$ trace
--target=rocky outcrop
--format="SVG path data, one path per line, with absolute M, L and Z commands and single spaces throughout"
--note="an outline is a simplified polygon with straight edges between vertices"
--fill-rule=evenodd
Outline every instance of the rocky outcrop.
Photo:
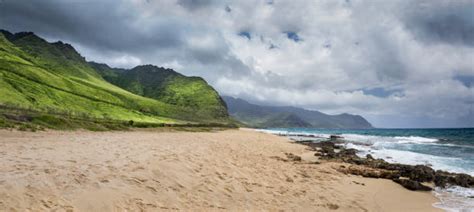
M 422 184 L 419 182 L 413 180 L 407 179 L 403 179 L 398 178 L 392 180 L 397 183 L 410 190 L 430 191 L 432 190 L 432 188 Z
M 463 174 L 451 173 L 439 170 L 435 172 L 434 181 L 434 183 L 438 186 L 444 187 L 447 185 L 458 185 L 464 187 L 474 187 L 474 179 L 471 175 Z
M 390 179 L 408 189 L 426 191 L 433 189 L 421 183 L 431 182 L 440 187 L 445 187 L 449 185 L 455 185 L 465 187 L 474 187 L 474 177 L 466 174 L 453 173 L 442 171 L 434 171 L 431 167 L 423 165 L 409 165 L 387 162 L 382 159 L 376 159 L 369 154 L 365 158 L 357 156 L 357 150 L 353 149 L 348 149 L 338 145 L 337 138 L 333 141 L 327 141 L 315 143 L 310 141 L 304 141 L 298 142 L 311 148 L 320 159 L 344 162 L 352 165 L 350 166 L 341 166 L 338 170 L 343 173 L 363 176 L 373 178 L 381 178 Z

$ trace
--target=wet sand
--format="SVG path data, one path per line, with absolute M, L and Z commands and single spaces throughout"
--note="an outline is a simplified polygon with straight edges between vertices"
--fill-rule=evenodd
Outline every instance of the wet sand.
M 431 205 L 438 200 L 429 192 L 416 192 L 410 191 L 388 180 L 380 179 L 371 179 L 342 174 L 334 169 L 342 164 L 323 162 L 319 164 L 313 164 L 317 160 L 305 146 L 293 143 L 285 138 L 245 129 L 214 132 L 159 132 L 155 131 L 97 132 L 80 131 L 68 132 L 51 131 L 43 132 L 25 132 L 0 130 L 0 211 L 11 210 L 23 211 L 27 210 L 40 211 L 50 210 L 65 211 L 158 211 L 162 210 L 209 211 L 229 210 L 234 211 L 248 210 L 253 211 L 392 211 L 440 211 Z M 303 157 L 301 162 L 285 161 L 286 157 L 285 153 L 291 153 Z

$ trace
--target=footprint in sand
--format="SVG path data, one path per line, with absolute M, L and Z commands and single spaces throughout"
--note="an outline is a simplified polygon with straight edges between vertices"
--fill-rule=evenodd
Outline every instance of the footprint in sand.
M 146 182 L 148 180 L 146 179 L 135 177 L 129 177 L 131 178 L 126 178 L 127 181 L 133 184 L 140 185 Z M 121 177 L 125 177 L 127 176 L 123 176 Z
M 155 193 L 159 191 L 154 187 L 150 186 L 149 186 L 147 186 L 145 187 Z
M 336 204 L 330 203 L 327 203 L 326 206 L 328 208 L 331 210 L 336 210 L 340 207 Z

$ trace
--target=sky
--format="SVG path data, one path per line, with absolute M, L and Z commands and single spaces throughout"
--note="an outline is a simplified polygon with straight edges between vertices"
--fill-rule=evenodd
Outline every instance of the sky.
M 32 31 L 50 41 L 61 40 L 72 44 L 87 60 L 106 63 L 113 67 L 129 68 L 142 64 L 153 64 L 173 69 L 184 74 L 203 77 L 223 95 L 239 97 L 254 103 L 269 105 L 291 105 L 332 114 L 349 113 L 362 115 L 377 127 L 397 128 L 414 127 L 474 127 L 474 0 L 398 0 L 384 1 L 364 0 L 241 0 L 237 1 L 215 0 L 33 0 L 0 0 L 0 27 L 13 32 Z

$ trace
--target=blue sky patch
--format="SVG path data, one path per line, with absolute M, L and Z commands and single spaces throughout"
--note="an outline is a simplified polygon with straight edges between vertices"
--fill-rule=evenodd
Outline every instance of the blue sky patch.
M 366 95 L 370 95 L 378 97 L 385 98 L 395 93 L 403 91 L 399 89 L 389 90 L 387 90 L 381 87 L 375 87 L 377 88 L 373 88 L 367 89 L 369 88 L 362 89 L 363 93 Z
M 242 31 L 238 33 L 239 36 L 247 38 L 249 40 L 251 40 L 251 34 L 249 32 L 245 31 Z
M 292 40 L 296 42 L 302 41 L 302 40 L 296 32 L 290 31 L 286 31 L 285 33 L 287 36 L 287 38 Z
M 473 86 L 474 86 L 474 76 L 462 75 L 457 75 L 459 76 L 455 76 L 454 79 L 459 81 L 465 86 L 469 88 Z

